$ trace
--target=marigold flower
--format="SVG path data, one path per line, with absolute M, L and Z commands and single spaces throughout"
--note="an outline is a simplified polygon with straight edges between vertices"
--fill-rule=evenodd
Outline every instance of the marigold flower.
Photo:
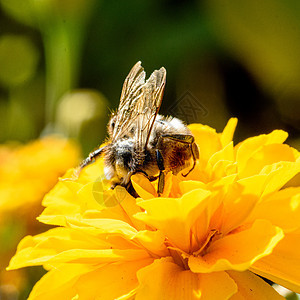
M 300 187 L 281 188 L 300 170 L 300 155 L 298 151 L 283 143 L 288 134 L 277 129 L 270 134 L 249 138 L 234 147 L 232 139 L 237 119 L 231 119 L 221 134 L 210 127 L 196 124 L 190 126 L 200 150 L 200 158 L 195 169 L 186 177 L 167 174 L 164 194 L 157 198 L 156 184 L 140 174 L 132 175 L 132 183 L 140 198 L 135 199 L 121 186 L 109 191 L 109 183 L 103 177 L 103 159 L 84 169 L 78 181 L 60 181 L 44 199 L 45 210 L 39 218 L 42 223 L 60 226 L 35 236 L 28 236 L 21 241 L 8 269 L 14 269 L 27 266 L 42 265 L 49 271 L 33 288 L 29 299 L 137 299 L 284 299 L 257 274 L 300 293 Z M 69 179 L 72 170 L 64 176 Z
M 8 273 L 5 269 L 11 257 L 20 238 L 25 235 L 41 232 L 42 224 L 35 222 L 35 218 L 41 213 L 42 209 L 41 202 L 44 196 L 55 184 L 60 176 L 65 173 L 67 169 L 78 164 L 80 157 L 79 147 L 74 143 L 68 140 L 54 136 L 50 136 L 36 140 L 25 145 L 7 144 L 0 146 L 0 255 L 0 297 L 9 297 L 9 293 L 15 293 L 22 292 L 24 287 L 30 284 L 27 276 L 25 270 L 18 270 L 14 272 Z
M 49 191 L 57 181 L 58 177 L 63 175 L 66 170 L 76 165 L 79 161 L 80 153 L 78 146 L 68 140 L 54 136 L 50 136 L 37 140 L 25 145 L 0 145 L 0 215 L 21 208 L 30 211 L 35 204 L 40 202 L 45 193 Z

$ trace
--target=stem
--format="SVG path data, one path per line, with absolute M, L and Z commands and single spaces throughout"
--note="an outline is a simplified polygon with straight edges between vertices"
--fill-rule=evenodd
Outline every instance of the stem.
M 47 9 L 37 4 L 35 6 L 40 28 L 42 35 L 44 46 L 46 66 L 46 103 L 45 112 L 46 124 L 53 124 L 55 120 L 55 113 L 57 104 L 60 98 L 68 91 L 76 87 L 78 81 L 78 77 L 80 65 L 80 59 L 82 51 L 84 33 L 95 1 L 91 0 L 86 2 L 80 11 L 76 13 L 60 11 L 58 7 L 50 7 Z
M 46 64 L 46 105 L 45 109 L 46 117 L 46 123 L 53 123 L 54 121 L 56 104 L 60 97 L 67 91 L 73 88 L 75 84 L 76 73 L 75 62 L 72 61 L 72 56 L 70 55 L 71 47 L 73 51 L 77 51 L 76 47 L 72 47 L 67 33 L 64 27 L 55 24 L 56 28 L 48 27 L 44 35 L 45 54 Z

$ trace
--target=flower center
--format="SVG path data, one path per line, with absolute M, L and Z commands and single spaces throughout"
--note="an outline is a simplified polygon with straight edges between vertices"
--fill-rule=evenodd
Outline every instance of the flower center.
M 208 234 L 206 239 L 202 245 L 199 249 L 192 254 L 195 256 L 202 255 L 202 256 L 206 254 L 206 251 L 209 246 L 213 240 L 216 240 L 217 236 L 219 236 L 221 233 L 216 229 L 212 229 Z
M 187 253 L 182 250 L 178 248 L 173 246 L 167 238 L 165 242 L 166 247 L 168 248 L 169 252 L 173 259 L 175 263 L 181 267 L 186 270 L 189 270 L 188 261 L 188 259 L 191 254 Z M 213 229 L 208 233 L 207 237 L 198 250 L 192 253 L 193 256 L 204 256 L 210 244 L 217 239 L 218 239 L 221 234 L 217 229 Z

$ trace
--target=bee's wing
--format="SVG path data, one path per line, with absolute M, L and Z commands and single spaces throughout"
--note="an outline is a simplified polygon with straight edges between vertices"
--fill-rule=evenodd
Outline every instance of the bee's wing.
M 146 147 L 148 143 L 151 132 L 157 115 L 161 105 L 166 79 L 166 71 L 164 67 L 163 67 L 158 70 L 155 70 L 151 75 L 142 88 L 142 94 L 138 101 L 137 106 L 138 115 L 136 123 L 136 144 L 137 160 L 140 156 L 142 162 L 142 156 Z
M 114 130 L 112 136 L 113 141 L 123 136 L 125 132 L 128 132 L 136 121 L 138 114 L 137 107 L 137 103 L 142 95 L 142 89 L 145 82 L 145 73 L 140 61 L 133 66 L 133 67 L 126 78 L 124 82 L 121 94 L 120 103 L 116 114 L 116 118 Z

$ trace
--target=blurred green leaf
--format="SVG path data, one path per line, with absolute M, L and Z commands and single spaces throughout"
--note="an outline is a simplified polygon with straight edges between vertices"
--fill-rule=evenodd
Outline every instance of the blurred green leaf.
M 27 0 L 0 0 L 0 3 L 4 11 L 18 21 L 27 25 L 34 26 L 36 25 L 36 19 L 33 13 L 31 5 L 31 1 Z
M 15 248 L 18 242 L 25 234 L 25 224 L 21 221 L 23 220 L 18 220 L 18 222 L 11 218 L 6 218 L 4 224 L 1 224 L 0 229 L 0 236 L 1 246 L 0 255 L 6 254 L 8 252 L 14 251 Z
M 222 1 L 222 5 L 217 0 L 207 1 L 211 17 L 211 21 L 216 31 L 218 39 L 224 43 L 222 44 L 243 60 L 246 65 L 253 71 L 260 80 L 274 88 L 274 84 L 284 80 L 287 84 L 300 79 L 300 62 L 299 58 L 300 48 L 300 36 L 299 32 L 300 20 L 300 9 L 299 1 L 291 1 L 269 0 L 260 1 L 256 0 L 246 0 L 242 2 L 235 0 L 228 0 Z
M 8 117 L 6 127 L 7 125 L 6 137 L 7 141 L 12 139 L 16 140 L 25 141 L 29 139 L 29 138 L 33 136 L 34 128 L 34 123 L 29 110 L 25 103 L 22 101 L 18 101 L 18 99 L 10 99 L 13 101 L 10 101 L 7 112 Z
M 38 65 L 39 55 L 37 50 L 33 44 L 28 38 L 24 36 L 10 35 L 5 35 L 0 38 L 0 83 L 7 87 L 12 87 L 24 84 L 27 81 L 32 78 L 36 71 L 37 65 Z
M 29 0 L 38 22 L 44 45 L 45 52 L 46 74 L 46 119 L 48 123 L 53 123 L 54 119 L 55 111 L 58 100 L 68 91 L 76 87 L 79 72 L 81 52 L 83 44 L 83 40 L 87 22 L 93 10 L 94 0 L 69 0 L 65 1 L 53 0 Z
M 287 1 L 275 0 L 246 0 L 242 2 L 235 0 L 224 0 L 220 6 L 220 1 L 214 0 L 206 1 L 211 23 L 215 30 L 215 36 L 221 43 L 226 50 L 234 57 L 243 63 L 254 75 L 257 81 L 275 100 L 279 110 L 285 121 L 296 128 L 300 129 L 300 84 L 300 62 L 299 58 L 300 48 L 300 2 L 296 0 Z

